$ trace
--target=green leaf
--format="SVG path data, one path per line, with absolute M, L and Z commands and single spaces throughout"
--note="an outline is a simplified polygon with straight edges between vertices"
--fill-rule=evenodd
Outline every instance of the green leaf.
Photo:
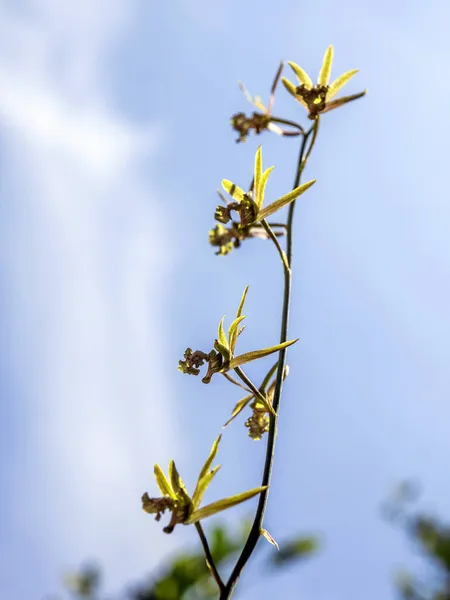
M 347 72 L 343 74 L 333 81 L 330 87 L 326 96 L 327 102 L 333 98 L 340 90 L 355 74 L 359 72 L 358 68 Z
M 298 341 L 298 339 L 290 340 L 272 347 L 264 349 L 248 352 L 238 356 L 231 359 L 229 365 L 229 369 L 233 369 L 247 363 L 264 357 L 288 347 Z
M 256 152 L 255 158 L 254 171 L 254 200 L 259 210 L 262 205 L 261 189 L 262 175 L 262 149 L 260 145 Z
M 296 86 L 290 82 L 287 78 L 283 77 L 282 78 L 282 82 L 285 87 L 290 94 L 296 98 Z
M 238 335 L 238 329 L 240 324 L 246 317 L 242 315 L 233 321 L 229 328 L 228 333 L 229 344 L 231 356 L 233 355 Z
M 213 443 L 210 453 L 201 470 L 199 474 L 199 480 L 203 478 L 208 472 L 214 460 L 218 450 L 222 435 L 219 435 L 217 439 Z
M 313 85 L 312 81 L 309 76 L 300 66 L 293 62 L 288 61 L 289 66 L 292 68 L 300 83 L 304 85 L 307 89 L 312 89 Z
M 318 78 L 318 85 L 328 86 L 331 71 L 332 64 L 333 58 L 333 47 L 331 44 L 327 49 L 325 53 L 321 69 Z
M 302 194 L 314 184 L 317 180 L 312 180 L 305 183 L 280 198 L 265 208 L 258 212 L 257 216 L 257 220 L 260 221 L 267 218 L 269 216 L 294 200 Z
M 362 92 L 352 95 L 342 97 L 332 101 L 330 103 L 326 103 L 325 108 L 321 113 L 325 113 L 340 107 L 345 104 L 358 99 L 362 97 L 366 94 L 366 90 L 362 91 Z
M 210 471 L 206 473 L 203 477 L 198 480 L 192 499 L 193 508 L 194 512 L 200 504 L 204 494 L 207 488 L 215 475 L 221 467 L 221 465 L 218 465 Z
M 238 309 L 236 314 L 236 318 L 238 318 L 241 316 L 246 298 L 248 292 L 249 286 L 245 286 L 247 287 L 245 288 L 239 304 Z
M 253 497 L 267 489 L 268 485 L 263 487 L 255 488 L 234 496 L 229 497 L 212 503 L 200 509 L 193 512 L 185 522 L 185 524 L 192 524 L 239 504 Z
M 176 494 L 172 488 L 170 484 L 159 465 L 156 464 L 154 467 L 154 472 L 156 481 L 159 488 L 161 492 L 164 496 L 169 496 L 174 499 L 176 499 Z
M 230 419 L 224 424 L 223 428 L 227 427 L 234 419 L 248 404 L 254 397 L 254 394 L 251 394 L 238 401 L 233 410 Z
M 222 179 L 222 186 L 228 194 L 238 201 L 242 201 L 246 195 L 244 191 L 244 190 L 232 182 L 228 180 L 224 179 L 223 181 Z

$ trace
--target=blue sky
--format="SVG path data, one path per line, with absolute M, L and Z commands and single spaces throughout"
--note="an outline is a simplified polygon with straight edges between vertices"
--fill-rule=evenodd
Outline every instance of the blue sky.
M 315 560 L 272 581 L 258 582 L 256 568 L 243 581 L 242 598 L 312 598 L 323 600 L 393 598 L 391 577 L 397 567 L 412 561 L 407 542 L 380 518 L 380 504 L 394 485 L 407 476 L 421 479 L 425 490 L 424 505 L 448 515 L 449 392 L 448 351 L 450 336 L 450 247 L 446 160 L 450 121 L 446 111 L 448 50 L 446 39 L 450 8 L 444 1 L 398 3 L 319 0 L 308 4 L 282 0 L 274 4 L 174 0 L 171 4 L 116 0 L 68 3 L 51 0 L 4 0 L 0 5 L 0 229 L 1 417 L 0 586 L 7 600 L 42 598 L 58 589 L 62 572 L 92 558 L 104 564 L 107 589 L 116 590 L 152 569 L 165 555 L 197 540 L 191 528 L 179 528 L 169 537 L 139 508 L 142 491 L 154 492 L 153 464 L 175 459 L 189 486 L 238 396 L 219 379 L 206 386 L 177 372 L 176 365 L 186 346 L 208 349 L 222 314 L 231 314 L 248 283 L 247 330 L 240 340 L 242 351 L 277 341 L 283 278 L 272 245 L 254 240 L 226 258 L 216 257 L 206 243 L 221 178 L 247 184 L 257 143 L 263 143 L 265 164 L 276 164 L 267 193 L 275 196 L 291 186 L 298 141 L 266 135 L 235 146 L 228 117 L 249 108 L 235 83 L 242 79 L 252 93 L 266 97 L 279 59 L 294 60 L 314 76 L 329 43 L 335 46 L 334 76 L 350 68 L 362 69 L 347 90 L 369 89 L 367 98 L 326 116 L 306 175 L 318 182 L 298 203 L 295 239 L 295 272 L 291 334 L 302 339 L 289 353 L 290 375 L 286 383 L 267 526 L 277 540 L 298 531 L 322 533 L 324 549 Z M 264 448 L 247 438 L 243 420 L 227 431 L 218 457 L 223 466 L 211 499 L 258 485 Z M 280 89 L 275 112 L 306 121 L 301 109 Z M 229 513 L 230 522 L 251 510 L 251 505 Z M 248 368 L 256 380 L 261 371 Z

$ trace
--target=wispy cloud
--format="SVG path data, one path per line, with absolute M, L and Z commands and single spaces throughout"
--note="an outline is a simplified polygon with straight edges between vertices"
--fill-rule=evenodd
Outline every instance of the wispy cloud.
M 137 166 L 148 159 L 158 140 L 154 129 L 145 124 L 134 123 L 111 108 L 106 92 L 104 68 L 116 37 L 125 33 L 133 16 L 133 2 L 122 1 L 62 3 L 58 0 L 30 1 L 25 7 L 0 7 L 0 106 L 4 169 L 2 254 L 10 259 L 0 267 L 0 276 L 13 295 L 10 331 L 23 350 L 15 353 L 13 377 L 25 401 L 14 408 L 22 421 L 25 438 L 20 464 L 10 465 L 14 506 L 9 519 L 31 532 L 29 543 L 39 547 L 46 571 L 91 555 L 113 566 L 112 583 L 150 566 L 151 551 L 147 518 L 142 520 L 139 499 L 151 474 L 152 458 L 165 458 L 167 445 L 176 452 L 178 436 L 171 419 L 170 396 L 161 362 L 164 355 L 162 288 L 162 274 L 170 257 L 157 251 L 161 241 L 153 226 L 158 209 Z M 23 490 L 33 490 L 33 504 L 31 508 Z M 10 580 L 20 579 L 11 563 Z M 158 557 L 163 549 L 158 538 Z

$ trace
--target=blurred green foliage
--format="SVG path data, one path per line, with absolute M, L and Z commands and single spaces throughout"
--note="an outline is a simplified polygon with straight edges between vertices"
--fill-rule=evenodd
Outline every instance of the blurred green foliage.
M 116 595 L 114 599 L 121 600 L 207 600 L 217 598 L 217 587 L 206 566 L 204 554 L 199 543 L 195 550 L 182 552 L 170 559 L 146 581 L 130 585 L 128 589 Z M 312 536 L 297 536 L 279 543 L 279 551 L 262 539 L 256 551 L 260 555 L 264 574 L 274 575 L 284 567 L 309 558 L 318 549 L 318 539 Z M 242 548 L 248 535 L 249 523 L 244 523 L 237 532 L 232 533 L 224 526 L 218 525 L 209 530 L 208 538 L 211 551 L 217 568 L 226 567 Z M 100 570 L 92 565 L 86 565 L 77 572 L 67 575 L 64 580 L 66 589 L 72 598 L 79 600 L 113 600 L 111 596 L 106 597 L 102 595 Z

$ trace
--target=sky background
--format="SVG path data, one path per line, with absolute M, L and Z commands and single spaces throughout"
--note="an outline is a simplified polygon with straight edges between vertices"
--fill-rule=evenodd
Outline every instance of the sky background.
M 393 599 L 392 577 L 397 567 L 411 565 L 414 557 L 404 536 L 381 518 L 380 505 L 395 484 L 408 477 L 419 479 L 425 491 L 423 506 L 449 517 L 449 456 L 450 228 L 447 163 L 450 122 L 446 105 L 449 92 L 447 38 L 450 6 L 445 0 L 428 2 L 280 1 L 265 6 L 255 2 L 180 0 L 163 3 L 140 0 L 0 0 L 0 490 L 0 589 L 4 600 L 41 600 L 60 589 L 61 574 L 92 558 L 104 566 L 106 591 L 115 591 L 148 573 L 179 548 L 197 546 L 194 529 L 178 527 L 170 537 L 140 507 L 142 492 L 156 493 L 152 465 L 174 458 L 189 487 L 239 395 L 219 378 L 207 386 L 176 371 L 185 346 L 209 350 L 222 314 L 233 315 L 245 285 L 249 284 L 247 330 L 240 340 L 242 352 L 277 342 L 283 276 L 272 244 L 252 240 L 226 258 L 215 256 L 207 241 L 222 177 L 245 186 L 250 181 L 255 148 L 263 143 L 265 165 L 277 165 L 268 187 L 268 199 L 291 189 L 299 140 L 266 135 L 236 146 L 228 120 L 234 112 L 250 110 L 236 83 L 242 79 L 251 92 L 266 98 L 279 60 L 295 60 L 315 78 L 327 45 L 335 45 L 334 76 L 354 67 L 362 69 L 345 91 L 369 90 L 367 97 L 326 116 L 305 177 L 318 180 L 297 205 L 295 230 L 295 263 L 291 335 L 302 339 L 289 353 L 290 374 L 285 386 L 267 525 L 276 540 L 300 532 L 321 534 L 323 551 L 308 563 L 262 583 L 255 565 L 243 576 L 241 597 L 329 600 Z M 259 485 L 264 448 L 248 438 L 241 418 L 224 436 L 218 458 L 223 467 L 207 497 L 212 500 Z M 275 113 L 307 122 L 301 108 L 280 88 Z M 252 511 L 254 503 L 227 513 L 230 524 Z M 262 368 L 249 366 L 248 372 L 257 380 Z

